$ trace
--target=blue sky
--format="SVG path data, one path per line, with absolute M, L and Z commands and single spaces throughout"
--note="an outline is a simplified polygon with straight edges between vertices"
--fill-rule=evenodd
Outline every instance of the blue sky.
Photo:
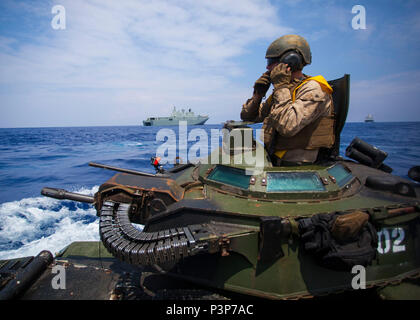
M 377 121 L 420 121 L 419 101 L 420 97 L 420 1 L 367 1 L 289 0 L 281 1 L 255 0 L 115 1 L 97 0 L 21 1 L 1 0 L 0 8 L 0 127 L 80 126 L 99 125 L 136 125 L 149 116 L 163 116 L 168 114 L 173 106 L 191 108 L 198 113 L 210 115 L 209 123 L 219 123 L 227 119 L 239 119 L 241 105 L 251 95 L 253 83 L 265 70 L 265 52 L 269 44 L 278 37 L 290 33 L 300 34 L 308 40 L 312 50 L 312 64 L 303 70 L 308 75 L 322 74 L 327 80 L 339 77 L 346 73 L 351 74 L 351 94 L 348 121 L 362 121 L 368 113 L 372 113 Z M 51 27 L 52 7 L 58 4 L 66 9 L 66 30 L 55 30 Z M 352 24 L 354 5 L 363 5 L 366 10 L 366 29 L 354 30 Z

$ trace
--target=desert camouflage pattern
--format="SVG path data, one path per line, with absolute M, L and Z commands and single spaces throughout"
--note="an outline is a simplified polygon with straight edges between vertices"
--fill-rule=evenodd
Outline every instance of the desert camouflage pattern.
M 292 91 L 300 84 L 300 80 L 294 79 L 292 85 L 288 88 L 280 88 L 274 91 L 272 95 L 266 100 L 261 103 L 261 98 L 254 94 L 252 98 L 247 100 L 242 108 L 241 115 L 242 120 L 258 122 L 263 122 L 264 138 L 264 142 L 266 147 L 273 152 L 286 149 L 289 150 L 284 156 L 284 160 L 291 161 L 297 161 L 312 162 L 316 160 L 318 148 L 303 146 L 303 140 L 308 140 L 313 133 L 313 130 L 307 130 L 306 137 L 297 137 L 302 130 L 310 124 L 314 123 L 324 117 L 328 117 L 332 115 L 333 108 L 331 95 L 323 91 L 321 87 L 316 81 L 310 80 L 305 83 L 297 90 L 295 101 L 292 101 Z M 289 145 L 284 145 L 285 141 L 281 137 L 291 138 L 287 140 Z M 326 144 L 332 145 L 331 141 L 326 141 Z

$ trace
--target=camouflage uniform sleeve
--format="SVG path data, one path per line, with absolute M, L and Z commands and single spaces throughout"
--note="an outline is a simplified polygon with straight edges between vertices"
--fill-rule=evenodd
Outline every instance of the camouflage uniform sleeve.
M 271 109 L 269 103 L 266 102 L 268 101 L 261 102 L 262 98 L 259 97 L 254 94 L 252 98 L 248 99 L 242 107 L 242 108 L 240 116 L 242 120 L 246 121 L 261 122 L 267 117 L 270 112 Z
M 316 81 L 310 80 L 297 90 L 295 101 L 293 103 L 290 91 L 288 88 L 281 88 L 274 91 L 273 96 L 273 105 L 270 113 L 268 116 L 268 122 L 283 136 L 290 137 L 295 135 L 306 126 L 328 112 L 331 105 L 328 93 L 324 92 Z

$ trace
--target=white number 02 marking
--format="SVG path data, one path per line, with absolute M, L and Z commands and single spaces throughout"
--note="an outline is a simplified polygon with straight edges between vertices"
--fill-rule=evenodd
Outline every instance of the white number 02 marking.
M 405 233 L 403 228 L 395 228 L 390 230 L 386 229 L 382 229 L 378 234 L 378 247 L 377 249 L 380 254 L 385 254 L 390 251 L 392 245 L 392 252 L 395 253 L 405 251 L 405 245 L 401 245 L 405 237 Z M 393 242 L 391 245 L 391 238 L 392 237 Z M 391 230 L 391 235 L 390 233 Z

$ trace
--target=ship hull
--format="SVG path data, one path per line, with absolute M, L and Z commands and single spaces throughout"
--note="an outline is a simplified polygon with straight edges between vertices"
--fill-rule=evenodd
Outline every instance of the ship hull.
M 197 118 L 189 119 L 191 118 L 186 118 L 182 119 L 182 118 L 174 120 L 169 120 L 169 118 L 160 118 L 152 120 L 144 120 L 143 122 L 143 126 L 178 126 L 181 121 L 187 122 L 187 125 L 202 125 L 210 118 L 206 117 L 195 117 Z

